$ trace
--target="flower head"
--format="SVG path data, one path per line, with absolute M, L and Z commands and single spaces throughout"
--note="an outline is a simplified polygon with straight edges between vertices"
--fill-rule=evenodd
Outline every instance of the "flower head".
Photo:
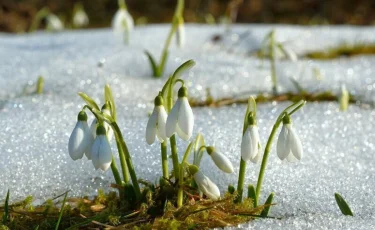
M 233 173 L 234 169 L 233 170 L 233 166 L 229 159 L 224 155 L 221 153 L 216 151 L 214 147 L 210 146 L 205 149 L 207 149 L 207 153 L 209 154 L 211 158 L 219 169 L 220 169 L 224 172 L 229 173 Z
M 278 157 L 282 160 L 286 159 L 291 162 L 298 161 L 296 160 L 301 160 L 303 154 L 302 145 L 300 140 L 297 134 L 293 128 L 291 122 L 290 117 L 286 114 L 283 120 L 283 126 L 278 138 L 277 145 L 277 153 Z
M 195 165 L 190 165 L 189 168 L 190 173 L 193 175 L 194 179 L 198 186 L 199 190 L 205 194 L 206 196 L 212 200 L 216 201 L 217 200 L 220 198 L 220 191 L 216 184 L 215 184 L 206 176 L 201 172 L 199 171 L 198 167 L 194 166 Z
M 100 168 L 101 170 L 105 171 L 110 167 L 112 160 L 112 153 L 109 141 L 108 140 L 105 127 L 102 125 L 98 125 L 96 132 L 96 137 L 93 145 L 91 149 L 91 156 L 93 164 L 96 170 Z
M 88 16 L 85 11 L 82 4 L 78 3 L 75 6 L 73 18 L 73 25 L 78 28 L 81 27 L 87 26 L 89 24 L 89 20 Z
M 64 28 L 64 23 L 55 15 L 51 13 L 46 17 L 47 21 L 47 30 L 54 31 L 62 31 Z
M 78 120 L 74 129 L 69 139 L 68 148 L 70 157 L 74 160 L 81 159 L 83 156 L 83 154 L 88 152 L 92 143 L 93 139 L 93 137 L 88 126 L 87 121 L 87 114 L 83 111 L 81 111 L 78 115 Z
M 254 163 L 257 163 L 260 159 L 261 154 L 260 153 L 260 141 L 258 127 L 257 127 L 255 118 L 250 113 L 248 119 L 248 124 L 249 124 L 242 138 L 241 145 L 241 154 L 242 160 L 247 161 L 249 160 Z
M 187 97 L 188 93 L 186 87 L 182 86 L 178 92 L 178 99 L 172 109 L 167 119 L 166 126 L 166 133 L 167 137 L 171 137 L 175 132 L 185 141 L 191 137 L 193 129 L 194 123 L 194 118 L 192 110 L 190 106 Z
M 177 44 L 179 47 L 183 47 L 185 44 L 185 34 L 184 21 L 182 17 L 178 17 L 177 22 L 178 20 L 177 24 L 178 22 L 176 33 L 176 40 Z
M 148 121 L 146 129 L 146 140 L 149 145 L 153 144 L 155 140 L 155 136 L 157 137 L 160 142 L 167 140 L 166 133 L 165 129 L 166 129 L 165 125 L 166 127 L 167 114 L 163 105 L 163 100 L 162 96 L 157 96 L 155 99 L 154 104 L 155 106 L 153 111 Z
M 104 124 L 103 124 L 106 130 L 106 133 L 109 141 L 111 141 L 113 137 L 113 131 L 111 127 L 108 123 L 104 122 Z M 96 132 L 98 124 L 96 117 L 92 122 L 90 126 L 90 130 L 93 135 L 94 139 L 96 136 Z M 102 107 L 101 111 L 106 114 L 110 116 L 111 116 L 111 114 L 108 103 L 105 103 Z
M 115 34 L 121 36 L 125 35 L 125 37 L 127 37 L 134 27 L 134 21 L 132 17 L 126 9 L 127 8 L 120 7 L 118 11 L 116 13 L 112 21 L 112 27 Z

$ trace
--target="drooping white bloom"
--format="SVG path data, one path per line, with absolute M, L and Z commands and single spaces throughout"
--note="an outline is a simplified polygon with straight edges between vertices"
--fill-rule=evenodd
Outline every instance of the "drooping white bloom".
M 198 171 L 194 174 L 194 179 L 197 184 L 200 191 L 204 193 L 207 197 L 214 201 L 218 200 L 220 197 L 220 191 L 216 184 L 215 184 L 206 176 L 202 173 L 203 172 Z
M 64 25 L 62 21 L 55 15 L 54 14 L 50 14 L 46 17 L 47 21 L 47 30 L 54 31 L 62 31 L 64 29 Z
M 112 153 L 109 141 L 106 134 L 106 130 L 103 125 L 99 125 L 97 129 L 96 134 L 97 134 L 95 140 L 91 149 L 91 156 L 93 164 L 96 170 L 100 168 L 101 170 L 105 171 L 110 167 L 112 160 Z
M 166 130 L 166 126 L 167 114 L 163 105 L 163 99 L 160 95 L 155 98 L 155 106 L 153 111 L 148 121 L 146 129 L 146 140 L 149 145 L 153 144 L 155 140 L 155 135 L 161 143 L 167 140 L 166 133 L 165 128 Z
M 233 170 L 233 166 L 229 159 L 223 154 L 219 152 L 216 151 L 214 147 L 209 146 L 209 147 L 205 148 L 207 149 L 207 153 L 209 154 L 211 158 L 219 169 L 220 169 L 224 172 L 229 173 L 233 173 L 234 169 Z
M 259 161 L 261 153 L 260 152 L 259 145 L 260 147 L 260 142 L 259 133 L 257 125 L 249 125 L 246 130 L 242 138 L 241 147 L 241 156 L 244 161 L 248 161 L 249 160 L 253 162 L 253 163 L 257 163 Z
M 70 157 L 74 160 L 80 159 L 82 158 L 84 153 L 88 152 L 92 143 L 93 139 L 93 137 L 88 126 L 87 121 L 87 116 L 85 112 L 81 111 L 78 116 L 78 120 L 74 129 L 69 139 L 68 148 L 69 153 Z
M 166 134 L 168 138 L 172 136 L 175 132 L 185 141 L 191 137 L 193 130 L 194 122 L 194 118 L 193 113 L 188 101 L 187 96 L 187 90 L 184 86 L 179 89 L 178 94 L 178 99 L 172 109 L 167 119 L 166 126 Z
M 293 62 L 296 62 L 298 59 L 298 57 L 296 53 L 291 49 L 287 47 L 283 47 L 283 50 L 285 55 L 287 59 Z
M 130 34 L 134 27 L 134 21 L 132 17 L 129 13 L 125 8 L 120 7 L 118 11 L 116 13 L 112 21 L 112 27 L 115 34 L 116 35 L 121 37 L 124 36 L 126 41 L 126 37 L 129 37 L 129 32 Z
M 185 44 L 185 32 L 184 21 L 182 17 L 179 17 L 178 20 L 178 24 L 176 32 L 176 40 L 177 44 L 180 48 L 184 46 Z
M 84 10 L 82 5 L 78 5 L 76 8 L 75 12 L 73 16 L 73 23 L 74 27 L 78 27 L 76 28 L 87 26 L 89 24 L 89 20 L 88 16 Z
M 296 160 L 301 160 L 303 154 L 302 145 L 300 140 L 297 134 L 293 128 L 291 123 L 290 122 L 290 118 L 286 118 L 288 119 L 284 119 L 284 123 L 281 131 L 278 138 L 277 145 L 277 153 L 278 157 L 282 160 L 286 159 L 291 162 L 298 161 Z

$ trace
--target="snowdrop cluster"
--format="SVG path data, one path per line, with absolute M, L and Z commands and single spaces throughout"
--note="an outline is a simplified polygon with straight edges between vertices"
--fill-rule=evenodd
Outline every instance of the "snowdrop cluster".
M 113 135 L 113 131 L 107 123 L 102 124 L 98 124 L 96 117 L 92 122 L 91 126 L 89 128 L 87 121 L 87 116 L 86 112 L 82 111 L 78 115 L 78 120 L 74 129 L 69 139 L 68 148 L 70 157 L 74 160 L 82 159 L 85 154 L 87 159 L 92 161 L 95 169 L 100 169 L 106 171 L 110 167 L 112 159 L 112 154 L 110 145 L 110 141 Z M 102 112 L 110 115 L 107 105 L 103 105 Z

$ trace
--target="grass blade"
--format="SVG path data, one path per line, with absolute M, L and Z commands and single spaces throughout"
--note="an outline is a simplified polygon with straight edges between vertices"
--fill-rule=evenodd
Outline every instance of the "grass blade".
M 4 209 L 3 221 L 2 219 L 2 221 L 4 225 L 6 225 L 8 221 L 9 217 L 9 201 L 10 191 L 9 188 L 6 196 L 5 204 Z
M 158 75 L 158 68 L 154 58 L 153 57 L 148 51 L 144 51 L 144 52 L 148 58 L 149 61 L 152 68 L 154 77 L 161 77 L 159 76 Z
M 87 104 L 89 106 L 94 109 L 100 110 L 99 106 L 96 103 L 93 99 L 84 93 L 80 92 L 78 94 Z
M 272 202 L 274 197 L 274 193 L 271 193 L 267 199 L 264 205 L 266 206 L 263 210 L 260 215 L 263 217 L 267 217 L 271 208 Z
M 59 215 L 58 222 L 56 224 L 55 230 L 58 230 L 62 217 L 64 209 L 65 204 L 66 202 L 67 196 L 69 191 L 67 191 L 64 197 L 64 198 L 61 208 Z
M 342 214 L 347 215 L 353 216 L 353 214 L 349 206 L 342 196 L 340 194 L 336 193 L 335 194 L 335 199 L 342 213 Z

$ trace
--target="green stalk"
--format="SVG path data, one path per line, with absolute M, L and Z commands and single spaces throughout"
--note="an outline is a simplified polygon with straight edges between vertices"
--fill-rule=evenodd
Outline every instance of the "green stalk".
M 128 183 L 129 181 L 129 173 L 125 157 L 123 150 L 121 146 L 121 145 L 117 139 L 116 138 L 116 142 L 119 153 L 120 163 L 122 170 L 122 175 L 125 183 Z
M 167 179 L 169 179 L 168 161 L 167 150 L 167 143 L 165 140 L 162 144 L 161 142 L 161 149 L 162 163 L 163 177 Z
M 116 138 L 119 142 L 122 150 L 121 152 L 119 151 L 120 154 L 124 155 L 126 162 L 134 188 L 135 193 L 137 200 L 138 201 L 139 201 L 141 197 L 141 193 L 140 188 L 137 177 L 132 161 L 130 154 L 127 147 L 120 129 L 115 121 L 113 121 L 110 123 L 115 134 Z
M 178 178 L 179 180 L 179 168 L 178 151 L 176 141 L 175 134 L 170 137 L 171 152 L 173 165 L 174 174 L 177 181 Z
M 183 202 L 183 190 L 184 174 L 185 170 L 184 169 L 185 164 L 189 155 L 190 155 L 191 149 L 193 146 L 193 142 L 190 142 L 190 143 L 187 148 L 184 154 L 183 159 L 180 165 L 179 166 L 179 187 L 177 195 L 177 206 L 178 208 L 182 206 Z
M 119 8 L 127 10 L 127 6 L 125 2 L 125 0 L 118 0 L 118 4 Z
M 39 76 L 37 82 L 37 87 L 36 92 L 37 94 L 41 94 L 43 93 L 44 83 L 44 78 L 41 76 Z
M 276 71 L 275 54 L 275 44 L 274 31 L 272 31 L 270 35 L 270 44 L 269 49 L 270 55 L 271 73 L 271 77 L 273 86 L 272 90 L 274 95 L 277 95 L 277 80 Z
M 37 13 L 34 18 L 30 27 L 29 32 L 33 32 L 38 29 L 39 26 L 41 21 L 44 17 L 48 16 L 48 15 L 50 12 L 48 8 L 46 7 L 43 8 L 37 12 Z
M 238 203 L 242 202 L 243 192 L 244 181 L 246 169 L 246 161 L 243 160 L 241 156 L 240 165 L 240 167 L 238 180 L 238 184 L 237 188 L 238 194 L 237 198 L 235 200 L 236 203 Z
M 114 156 L 112 154 L 112 158 L 111 169 L 117 185 L 118 185 L 122 186 L 122 182 L 121 179 L 116 163 Z

